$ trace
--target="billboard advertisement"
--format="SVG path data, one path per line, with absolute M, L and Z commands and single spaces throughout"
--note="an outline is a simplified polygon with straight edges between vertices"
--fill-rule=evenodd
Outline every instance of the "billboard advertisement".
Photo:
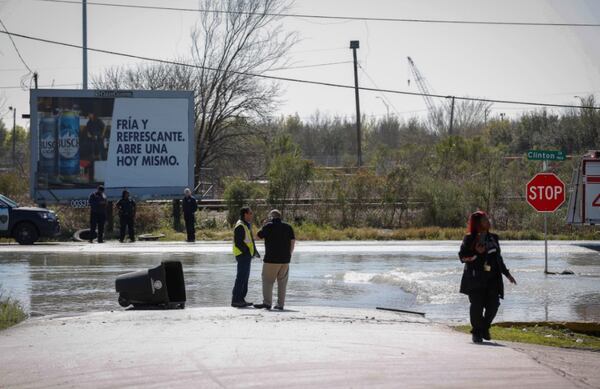
M 74 200 L 86 200 L 92 190 L 100 184 L 104 185 L 109 199 L 119 198 L 122 190 L 127 189 L 138 199 L 162 199 L 180 196 L 184 188 L 193 186 L 194 152 L 193 91 L 121 91 L 85 90 L 47 90 L 39 89 L 31 91 L 31 195 L 39 203 L 68 203 Z

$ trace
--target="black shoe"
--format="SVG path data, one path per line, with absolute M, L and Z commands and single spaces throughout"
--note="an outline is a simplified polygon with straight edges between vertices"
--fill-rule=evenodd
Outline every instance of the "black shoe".
M 104 240 L 100 239 L 96 242 L 100 243 L 104 243 Z
M 262 303 L 264 304 L 254 304 L 254 308 L 259 309 L 265 309 L 269 310 L 271 309 L 271 305 L 266 304 Z
M 482 343 L 483 341 L 482 337 L 478 334 L 474 334 L 476 333 L 472 334 L 472 339 L 473 343 Z
M 255 305 L 251 302 L 248 302 L 244 301 L 243 304 L 244 302 L 245 306 L 249 307 Z
M 122 239 L 119 240 L 120 243 L 124 243 L 124 240 Z
M 283 311 L 284 309 L 284 307 L 282 306 L 277 305 L 273 308 L 276 310 Z
M 243 302 L 232 302 L 231 305 L 233 307 L 240 308 L 244 308 L 248 306 L 247 303 Z
M 87 242 L 92 243 L 93 243 L 93 239 L 92 239 Z
M 491 330 L 487 329 L 482 332 L 482 338 L 489 341 L 491 340 L 491 336 L 490 331 Z

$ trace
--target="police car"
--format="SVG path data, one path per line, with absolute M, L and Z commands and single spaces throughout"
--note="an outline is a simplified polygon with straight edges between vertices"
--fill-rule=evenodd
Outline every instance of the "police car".
M 52 237 L 57 235 L 60 231 L 60 226 L 58 218 L 54 212 L 44 208 L 28 207 L 21 207 L 14 201 L 0 194 L 0 237 L 5 237 L 13 238 L 20 244 L 27 245 L 35 243 L 40 237 Z

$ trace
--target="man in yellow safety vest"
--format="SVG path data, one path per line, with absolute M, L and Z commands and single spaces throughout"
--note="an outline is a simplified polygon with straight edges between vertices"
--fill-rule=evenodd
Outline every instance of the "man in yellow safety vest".
M 234 286 L 232 293 L 232 306 L 240 308 L 254 305 L 250 302 L 246 302 L 245 298 L 248 290 L 248 282 L 251 266 L 252 257 L 261 257 L 257 251 L 252 233 L 252 229 L 253 211 L 248 207 L 243 207 L 240 211 L 240 218 L 235 225 L 234 230 L 233 250 L 237 263 L 237 273 Z

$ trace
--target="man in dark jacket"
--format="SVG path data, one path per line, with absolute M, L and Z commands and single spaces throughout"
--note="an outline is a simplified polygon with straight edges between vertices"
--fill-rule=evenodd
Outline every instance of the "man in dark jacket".
M 135 242 L 134 225 L 134 221 L 136 210 L 136 204 L 134 200 L 130 198 L 129 193 L 126 189 L 122 193 L 122 198 L 115 204 L 119 212 L 120 224 L 120 236 L 119 241 L 123 244 L 125 237 L 125 231 L 127 228 L 130 242 Z
M 240 218 L 237 222 L 234 228 L 233 250 L 237 263 L 237 272 L 233 290 L 232 291 L 232 301 L 231 306 L 239 308 L 245 307 L 253 305 L 249 302 L 246 302 L 245 298 L 248 291 L 248 281 L 250 273 L 252 257 L 260 257 L 257 251 L 252 233 L 252 229 L 253 211 L 248 207 L 243 207 L 240 211 Z
M 96 192 L 92 193 L 89 198 L 90 214 L 90 237 L 89 242 L 93 244 L 93 236 L 96 232 L 97 228 L 97 238 L 98 243 L 103 243 L 104 229 L 106 218 L 107 202 L 107 198 L 105 194 L 103 185 L 98 185 Z
M 197 201 L 189 188 L 186 188 L 184 192 L 184 197 L 182 201 L 182 205 L 187 236 L 186 242 L 195 242 L 195 213 L 198 208 Z
M 292 227 L 288 224 L 282 221 L 281 214 L 278 210 L 272 210 L 269 215 L 271 221 L 266 223 L 258 233 L 258 237 L 265 240 L 265 255 L 262 273 L 263 291 L 263 303 L 254 305 L 257 308 L 271 309 L 272 303 L 273 285 L 277 280 L 278 296 L 277 304 L 274 308 L 280 310 L 284 309 L 289 270 L 289 265 L 295 246 L 295 235 Z

